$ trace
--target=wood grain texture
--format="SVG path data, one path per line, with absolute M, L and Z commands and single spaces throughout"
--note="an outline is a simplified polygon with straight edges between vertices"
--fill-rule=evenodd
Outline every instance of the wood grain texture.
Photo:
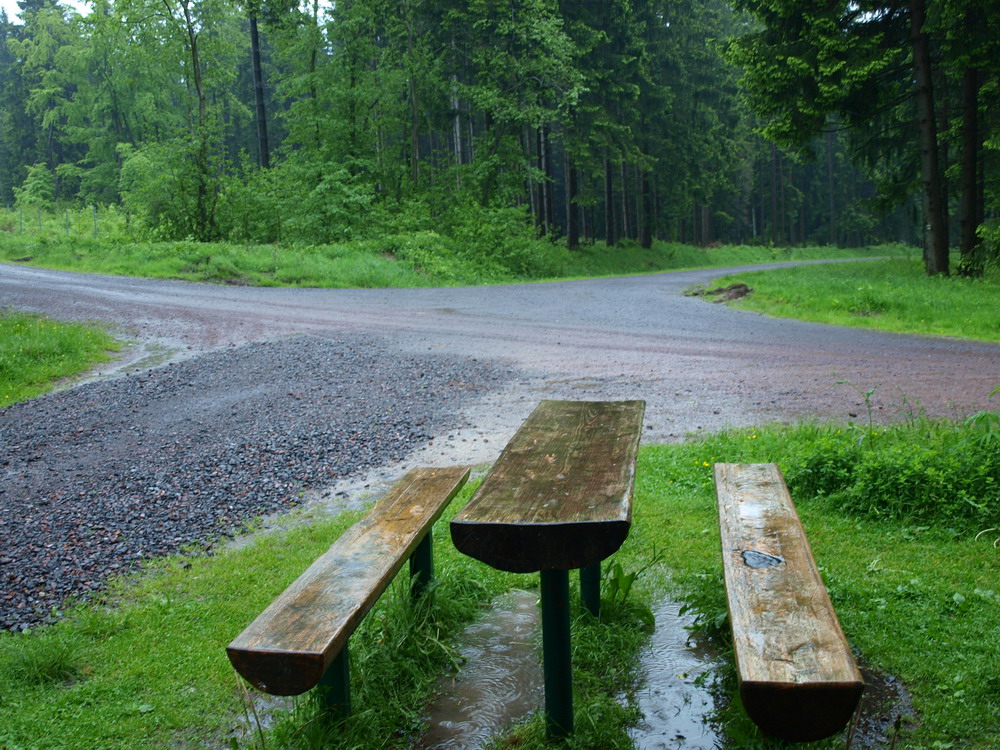
M 864 685 L 813 558 L 812 553 L 781 472 L 775 464 L 715 464 L 715 474 L 726 587 L 742 700 L 749 715 L 765 732 L 788 740 L 807 741 L 830 736 L 843 728 L 853 715 Z
M 453 497 L 468 480 L 469 468 L 424 468 L 410 471 L 360 520 L 350 528 L 239 635 L 226 647 L 229 659 L 240 674 L 258 689 L 277 695 L 297 695 L 315 686 L 338 652 Z
M 542 401 L 530 415 L 505 448 L 472 499 L 450 524 L 453 542 L 460 551 L 503 571 L 518 572 L 573 569 L 593 565 L 616 551 L 627 536 L 631 522 L 631 504 L 638 446 L 642 431 L 645 403 L 641 401 L 605 402 Z

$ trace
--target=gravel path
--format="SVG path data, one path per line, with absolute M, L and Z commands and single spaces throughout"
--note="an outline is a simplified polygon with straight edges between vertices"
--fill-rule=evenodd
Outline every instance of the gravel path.
M 843 380 L 864 390 L 878 385 L 872 404 L 878 419 L 890 419 L 912 407 L 933 416 L 957 416 L 997 405 L 988 399 L 1000 371 L 1000 346 L 939 338 L 906 336 L 767 318 L 684 296 L 683 290 L 735 269 L 721 269 L 585 281 L 475 288 L 358 290 L 250 288 L 86 275 L 0 263 L 0 304 L 46 313 L 58 319 L 106 321 L 138 342 L 106 372 L 110 379 L 0 411 L 0 627 L 16 629 L 44 619 L 66 594 L 92 591 L 112 572 L 192 542 L 231 532 L 247 519 L 289 507 L 304 489 L 318 490 L 307 497 L 339 508 L 360 489 L 375 493 L 411 465 L 458 465 L 490 462 L 540 399 L 645 399 L 647 443 L 678 440 L 693 432 L 803 418 L 866 419 L 864 399 Z
M 375 337 L 308 335 L 233 348 L 115 379 L 91 383 L 5 409 L 0 427 L 0 627 L 15 630 L 53 619 L 65 597 L 97 591 L 109 575 L 125 572 L 149 558 L 171 553 L 194 542 L 210 548 L 213 540 L 236 532 L 247 520 L 294 506 L 306 490 L 327 487 L 342 479 L 398 461 L 444 430 L 463 427 L 459 407 L 509 378 L 505 371 L 470 359 L 431 355 L 399 355 Z

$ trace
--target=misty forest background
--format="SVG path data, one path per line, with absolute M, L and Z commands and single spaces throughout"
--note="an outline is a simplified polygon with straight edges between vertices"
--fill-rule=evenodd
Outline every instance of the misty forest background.
M 537 237 L 571 250 L 585 244 L 724 243 L 864 245 L 899 241 L 923 247 L 926 272 L 980 275 L 1000 258 L 1000 115 L 1000 0 L 811 3 L 803 0 L 339 0 L 93 0 L 86 15 L 50 0 L 20 0 L 18 18 L 0 13 L 0 202 L 10 209 L 96 207 L 119 216 L 132 238 L 307 245 L 397 237 L 386 252 L 405 252 L 431 237 L 461 244 L 518 273 L 539 262 Z

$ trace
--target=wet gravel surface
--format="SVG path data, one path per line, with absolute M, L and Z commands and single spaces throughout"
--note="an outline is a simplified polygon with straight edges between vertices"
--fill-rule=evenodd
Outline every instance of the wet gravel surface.
M 141 560 L 234 531 L 246 520 L 291 506 L 305 488 L 331 508 L 386 487 L 410 466 L 489 463 L 541 398 L 646 400 L 645 442 L 669 442 L 702 431 L 798 419 L 867 420 L 864 391 L 877 386 L 870 404 L 875 420 L 897 419 L 914 410 L 933 416 L 959 416 L 987 407 L 1000 367 L 1000 346 L 770 319 L 683 295 L 734 268 L 573 282 L 470 288 L 376 290 L 264 289 L 107 277 L 0 264 L 0 305 L 41 312 L 59 319 L 104 322 L 135 343 L 103 373 L 106 379 L 0 411 L 0 627 L 16 629 L 45 620 L 66 595 L 92 592 L 111 573 L 134 568 Z
M 10 407 L 0 417 L 0 627 L 17 631 L 54 618 L 67 595 L 85 596 L 100 589 L 109 575 L 124 573 L 147 560 L 195 544 L 204 550 L 258 516 L 297 505 L 304 490 L 325 487 L 341 479 L 399 460 L 443 430 L 463 427 L 460 407 L 511 377 L 505 370 L 464 357 L 398 354 L 376 338 L 353 335 L 324 336 L 308 335 L 232 348 L 118 378 L 86 385 Z

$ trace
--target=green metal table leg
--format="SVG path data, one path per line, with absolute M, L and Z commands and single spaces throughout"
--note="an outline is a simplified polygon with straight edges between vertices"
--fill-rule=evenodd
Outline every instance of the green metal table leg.
M 433 545 L 432 532 L 429 528 L 426 534 L 411 555 L 409 563 L 411 579 L 411 590 L 415 598 L 422 594 L 433 578 L 433 558 L 432 551 Z
M 541 598 L 543 641 L 543 672 L 545 685 L 546 735 L 551 740 L 568 736 L 573 730 L 573 709 L 568 571 L 541 570 Z
M 599 561 L 596 565 L 580 568 L 580 575 L 581 597 L 584 607 L 592 614 L 599 619 L 600 615 L 600 590 L 601 568 Z
M 351 699 L 348 644 L 346 641 L 342 648 L 322 677 L 319 684 L 321 689 L 325 689 L 325 701 L 324 705 L 327 715 L 332 719 L 340 719 L 345 718 L 351 713 Z

